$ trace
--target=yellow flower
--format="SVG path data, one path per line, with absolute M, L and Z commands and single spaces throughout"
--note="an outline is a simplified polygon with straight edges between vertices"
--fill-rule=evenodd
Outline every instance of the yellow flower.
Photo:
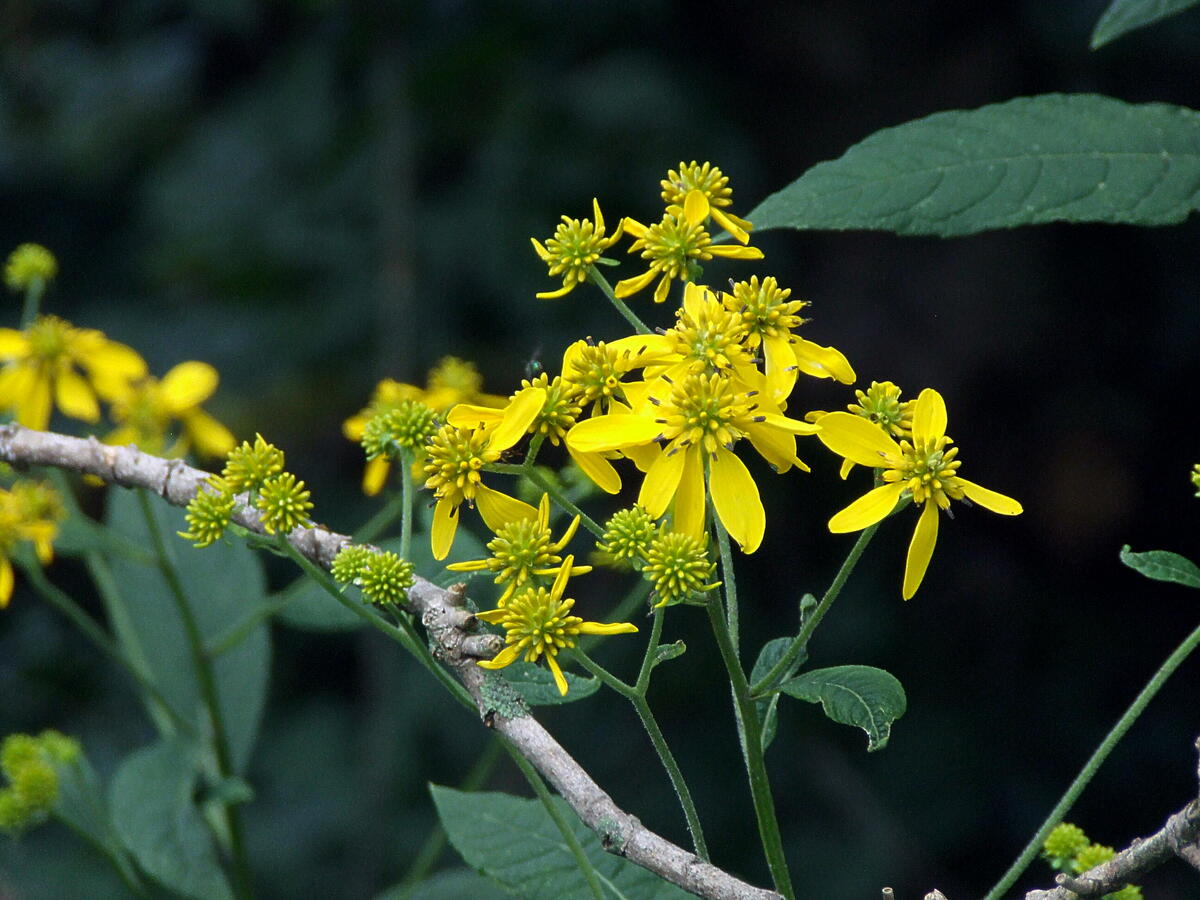
M 914 595 L 924 577 L 936 543 L 938 528 L 938 509 L 948 509 L 951 499 L 968 499 L 992 511 L 1006 515 L 1019 515 L 1023 509 L 1017 501 L 958 476 L 958 449 L 946 435 L 947 413 L 943 397 L 932 389 L 922 390 L 912 412 L 912 441 L 902 440 L 898 445 L 881 427 L 856 414 L 835 411 L 818 419 L 820 440 L 836 453 L 856 463 L 881 470 L 884 482 L 832 517 L 828 526 L 834 534 L 858 531 L 875 524 L 890 514 L 904 495 L 923 507 L 908 551 L 902 593 L 905 600 Z
M 616 232 L 605 238 L 605 224 L 598 202 L 594 197 L 593 202 L 594 220 L 582 219 L 572 219 L 564 215 L 553 237 L 547 239 L 545 245 L 535 239 L 530 238 L 537 255 L 549 266 L 548 275 L 552 277 L 563 275 L 563 287 L 555 291 L 537 293 L 536 297 L 542 299 L 554 299 L 565 295 L 587 279 L 589 268 L 599 260 L 603 252 L 614 244 L 622 235 L 624 222 L 619 223 Z
M 574 536 L 578 528 L 580 517 L 576 515 L 560 539 L 553 542 L 549 521 L 550 506 L 548 494 L 543 493 L 535 519 L 520 518 L 502 525 L 495 533 L 496 537 L 486 545 L 492 554 L 489 558 L 449 564 L 446 568 L 452 571 L 496 571 L 495 584 L 508 584 L 496 605 L 503 607 L 516 590 L 524 587 L 540 576 L 558 576 L 563 564 L 561 552 Z M 591 571 L 592 566 L 575 566 L 570 574 L 577 575 Z
M 54 256 L 46 247 L 33 243 L 25 243 L 18 246 L 9 256 L 5 266 L 4 276 L 7 286 L 14 291 L 26 290 L 35 283 L 43 285 L 54 279 L 57 273 L 57 262 Z
M 742 244 L 747 244 L 752 224 L 722 209 L 732 204 L 732 189 L 728 186 L 729 178 L 723 174 L 720 168 L 713 166 L 708 162 L 699 165 L 694 161 L 687 165 L 681 161 L 678 170 L 669 170 L 666 178 L 660 182 L 662 189 L 661 195 L 663 200 L 672 205 L 683 205 L 692 191 L 698 191 L 708 208 L 703 216 L 710 216 Z
M 581 452 L 623 451 L 661 441 L 666 444 L 647 472 L 637 502 L 657 520 L 674 501 L 673 530 L 700 538 L 705 528 L 705 472 L 717 516 L 745 553 L 753 553 L 760 545 L 765 529 L 765 513 L 757 487 L 746 466 L 730 449 L 739 440 L 745 437 L 776 471 L 785 471 L 793 465 L 808 470 L 795 454 L 795 435 L 817 433 L 820 427 L 788 418 L 759 390 L 746 388 L 739 380 L 719 375 L 692 375 L 674 384 L 663 378 L 652 386 L 645 405 L 634 413 L 614 413 L 580 422 L 567 434 L 567 445 Z
M 111 416 L 118 427 L 104 439 L 109 444 L 134 444 L 151 453 L 182 457 L 193 447 L 200 456 L 223 457 L 237 444 L 228 428 L 199 408 L 216 390 L 219 379 L 216 369 L 204 362 L 190 361 L 175 366 L 161 380 L 148 376 L 129 386 L 124 393 L 113 398 Z M 176 419 L 182 424 L 182 433 L 168 449 L 166 440 Z
M 481 472 L 485 465 L 498 461 L 502 453 L 518 441 L 541 410 L 547 394 L 540 388 L 530 388 L 519 392 L 507 406 L 500 420 L 489 426 L 472 429 L 460 428 L 447 423 L 431 439 L 424 468 L 427 478 L 425 486 L 434 492 L 436 503 L 431 534 L 432 549 L 435 559 L 444 559 L 450 551 L 458 523 L 458 508 L 465 501 L 477 505 L 485 524 L 495 533 L 507 522 L 520 518 L 535 518 L 537 514 L 532 506 L 482 485 Z
M 672 280 L 691 281 L 698 277 L 700 262 L 708 261 L 714 256 L 738 259 L 762 259 L 761 250 L 747 246 L 715 245 L 702 223 L 712 208 L 701 190 L 688 191 L 683 206 L 669 206 L 660 223 L 648 226 L 629 218 L 625 219 L 624 229 L 636 238 L 628 252 L 641 251 L 642 258 L 649 261 L 649 269 L 641 275 L 618 282 L 614 291 L 618 298 L 627 297 L 646 288 L 656 278 L 660 279 L 653 296 L 656 303 L 664 302 Z
M 343 422 L 343 433 L 346 438 L 357 443 L 362 440 L 367 424 L 379 414 L 395 409 L 405 400 L 421 401 L 436 413 L 442 414 L 458 403 L 469 403 L 491 407 L 504 407 L 506 398 L 481 392 L 482 377 L 473 364 L 455 357 L 449 356 L 441 359 L 429 373 L 426 388 L 383 378 L 377 385 L 367 407 Z M 390 473 L 391 463 L 387 457 L 379 456 L 368 461 L 363 477 L 362 488 L 366 495 L 375 496 L 382 490 Z M 421 466 L 418 461 L 414 466 L 414 477 L 420 478 Z
M 66 415 L 87 422 L 97 422 L 100 416 L 98 398 L 109 399 L 127 392 L 130 383 L 146 375 L 146 364 L 131 347 L 107 339 L 101 331 L 76 328 L 55 316 L 39 316 L 24 332 L 0 327 L 0 360 L 7 361 L 0 373 L 0 408 L 14 410 L 19 423 L 33 429 L 46 430 L 54 404 Z
M 57 535 L 59 522 L 66 516 L 61 500 L 51 488 L 36 482 L 17 481 L 10 490 L 0 489 L 0 609 L 6 608 L 10 601 L 14 586 L 14 572 L 10 557 L 19 543 L 25 540 L 33 543 L 39 561 L 44 565 L 53 560 L 52 542 Z
M 568 686 L 556 659 L 559 649 L 575 647 L 575 637 L 581 634 L 608 635 L 637 632 L 637 627 L 630 623 L 604 624 L 584 621 L 581 617 L 569 615 L 575 600 L 562 598 L 572 570 L 574 556 L 568 556 L 564 561 L 551 589 L 529 587 L 514 596 L 506 606 L 477 614 L 479 619 L 505 628 L 506 647 L 491 660 L 481 661 L 477 665 L 489 669 L 501 669 L 515 662 L 523 653 L 526 661 L 534 663 L 544 655 L 561 695 L 566 695 Z
M 844 355 L 834 347 L 825 347 L 791 333 L 807 321 L 797 314 L 807 305 L 806 301 L 790 300 L 791 290 L 780 288 L 774 277 L 765 277 L 761 282 L 756 277 L 732 285 L 732 293 L 722 293 L 725 308 L 739 314 L 747 330 L 746 343 L 752 350 L 761 346 L 768 385 L 777 401 L 782 401 L 791 393 L 798 371 L 815 378 L 831 378 L 845 384 L 852 384 L 856 379 L 855 372 Z

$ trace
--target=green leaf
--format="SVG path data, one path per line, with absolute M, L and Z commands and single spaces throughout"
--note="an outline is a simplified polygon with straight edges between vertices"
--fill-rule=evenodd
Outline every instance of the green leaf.
M 683 655 L 686 651 L 686 643 L 682 640 L 677 640 L 673 642 L 658 645 L 655 649 L 651 664 L 652 668 Z
M 753 667 L 750 681 L 753 685 L 764 678 L 783 656 L 794 641 L 794 637 L 780 637 L 767 642 L 763 647 Z M 777 730 L 777 710 L 779 693 L 772 693 L 769 697 L 761 698 L 756 701 L 759 717 L 762 727 L 761 745 L 764 752 L 773 741 Z M 808 654 L 805 648 L 788 668 L 785 675 L 777 680 L 782 681 L 794 674 L 807 659 Z
M 901 717 L 906 709 L 906 697 L 902 686 L 896 678 L 882 669 L 859 665 L 845 665 L 806 672 L 784 683 L 779 690 L 798 699 L 821 704 L 826 715 L 836 722 L 862 728 L 868 735 L 868 752 L 884 748 L 889 740 L 892 722 Z
M 479 870 L 524 900 L 593 900 L 592 895 L 564 839 L 541 803 L 500 793 L 469 793 L 431 784 L 431 793 L 450 841 L 468 865 Z M 570 826 L 602 882 L 611 888 L 613 896 L 631 900 L 681 900 L 691 895 L 621 857 L 605 852 L 596 836 L 558 796 L 551 800 Z
M 567 671 L 563 672 L 568 684 L 568 692 L 565 696 L 560 694 L 554 682 L 553 675 L 545 666 L 522 661 L 518 661 L 501 670 L 503 676 L 513 689 L 531 706 L 546 705 L 562 705 L 583 699 L 596 693 L 600 686 L 599 679 L 580 676 Z
M 1200 113 L 1167 104 L 1130 104 L 1104 96 L 1084 94 L 1052 94 L 1017 99 L 972 110 L 942 112 L 876 133 L 850 148 L 841 158 L 816 165 L 790 185 L 768 197 L 747 216 L 759 232 L 776 228 L 884 230 L 906 235 L 962 236 L 987 230 L 1060 221 L 1162 225 L 1182 222 L 1200 203 Z
M 168 584 L 156 563 L 131 559 L 122 553 L 105 553 L 124 606 L 124 614 L 114 618 L 118 638 L 135 660 L 143 660 L 148 674 L 178 713 L 191 719 L 200 733 L 207 733 L 209 727 L 185 626 Z M 264 603 L 265 577 L 256 554 L 239 542 L 222 542 L 197 550 L 175 534 L 186 529 L 182 511 L 155 497 L 150 497 L 155 519 L 203 641 L 207 642 L 224 633 L 229 624 L 239 620 L 257 604 Z M 217 691 L 235 770 L 244 771 L 258 728 L 267 690 L 271 655 L 268 626 L 264 623 L 251 630 L 244 640 L 212 661 Z M 132 491 L 113 488 L 108 493 L 106 521 L 115 532 L 153 553 L 152 544 L 138 498 Z
M 125 847 L 112 822 L 107 799 L 98 778 L 82 750 L 79 756 L 71 762 L 55 764 L 59 779 L 54 815 L 108 856 L 121 871 L 130 883 L 139 884 L 139 877 L 132 865 Z
M 459 868 L 439 872 L 415 886 L 400 884 L 377 895 L 374 900 L 460 900 L 465 897 L 474 900 L 505 900 L 512 895 L 485 877 L 469 869 Z
M 1099 19 L 1091 36 L 1090 47 L 1095 50 L 1128 32 L 1149 25 L 1180 12 L 1196 4 L 1199 0 L 1114 0 Z
M 115 827 L 131 853 L 145 871 L 172 891 L 201 900 L 224 900 L 233 896 L 228 882 L 220 866 L 211 835 L 192 800 L 196 779 L 194 758 L 186 747 L 176 741 L 164 741 L 136 751 L 124 760 L 113 777 L 110 799 Z
M 1200 588 L 1200 570 L 1195 563 L 1176 553 L 1161 550 L 1141 552 L 1131 552 L 1129 545 L 1125 545 L 1120 552 L 1121 562 L 1148 578 L 1163 581 L 1174 582 L 1195 588 Z

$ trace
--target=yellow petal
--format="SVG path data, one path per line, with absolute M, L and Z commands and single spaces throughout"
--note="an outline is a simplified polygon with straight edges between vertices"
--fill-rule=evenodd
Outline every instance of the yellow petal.
M 686 453 L 676 449 L 676 452 L 663 452 L 647 474 L 639 493 L 638 504 L 642 506 L 656 519 L 662 516 L 674 496 L 683 472 Z
M 0 609 L 6 608 L 9 604 L 13 592 L 14 584 L 14 574 L 12 565 L 10 561 L 6 556 L 0 555 Z
M 821 428 L 817 436 L 830 450 L 856 463 L 874 468 L 886 466 L 885 457 L 897 459 L 901 456 L 900 448 L 879 426 L 859 416 L 846 412 L 833 412 L 819 418 L 816 424 Z
M 459 403 L 452 408 L 447 415 L 446 422 L 456 427 L 466 429 L 473 429 L 479 427 L 490 427 L 499 424 L 505 415 L 502 410 L 491 407 L 463 403 Z
M 519 656 L 522 648 L 516 644 L 505 646 L 492 660 L 481 660 L 477 662 L 480 667 L 496 670 L 503 668 L 516 661 Z
M 550 291 L 538 292 L 534 295 L 538 299 L 557 299 L 570 293 L 577 286 L 577 282 L 573 281 L 569 281 L 562 287 L 556 290 Z
M 721 257 L 744 260 L 755 260 L 764 258 L 761 250 L 755 247 L 731 245 L 711 245 L 705 249 L 713 255 Z
M 14 402 L 17 406 L 17 421 L 22 425 L 37 430 L 47 430 L 51 413 L 51 387 L 48 379 L 30 370 L 25 382 L 25 390 L 23 396 L 14 397 Z
M 447 564 L 445 568 L 450 571 L 480 571 L 488 568 L 488 560 L 473 560 Z
M 538 256 L 545 262 L 549 263 L 551 260 L 551 254 L 549 253 L 541 242 L 534 238 L 530 238 L 533 247 Z
M 880 521 L 893 511 L 905 485 L 902 481 L 883 485 L 875 488 L 833 516 L 827 525 L 832 533 L 844 533 L 862 530 Z
M 926 440 L 931 441 L 945 435 L 947 424 L 947 412 L 944 400 L 938 392 L 930 388 L 925 388 L 918 397 L 913 410 L 913 436 L 916 441 Z
M 527 388 L 517 393 L 504 411 L 502 419 L 494 428 L 489 429 L 488 455 L 498 457 L 499 453 L 515 444 L 525 433 L 529 426 L 541 411 L 546 400 L 546 392 L 540 388 Z
M 793 390 L 798 374 L 794 353 L 791 343 L 782 335 L 768 335 L 763 338 L 763 346 L 767 384 L 770 396 L 777 402 L 787 398 Z
M 607 451 L 648 443 L 661 435 L 662 426 L 649 417 L 629 414 L 609 414 L 588 419 L 578 423 L 567 432 L 566 439 L 569 448 L 586 453 Z
M 967 498 L 985 508 L 997 513 L 1005 515 L 1017 515 L 1023 512 L 1022 505 L 1017 501 L 1007 496 L 983 487 L 966 479 L 958 478 Z
M 107 398 L 119 394 L 128 382 L 144 377 L 147 373 L 146 363 L 134 349 L 118 342 L 103 339 L 89 344 L 87 351 L 80 355 L 80 361 L 87 368 L 98 393 Z
M 556 655 L 552 652 L 546 653 L 546 662 L 552 673 L 557 687 L 561 695 L 565 696 L 568 692 L 568 685 L 556 659 Z
M 342 430 L 344 436 L 348 439 L 356 442 L 360 441 L 363 436 L 366 424 L 370 421 L 371 416 L 364 411 L 356 415 L 346 419 L 343 423 Z
M 927 501 L 915 529 L 907 554 L 902 596 L 906 600 L 913 596 L 922 582 L 935 547 L 938 531 L 938 508 L 936 503 Z
M 390 471 L 390 461 L 385 457 L 381 456 L 368 461 L 364 470 L 362 482 L 363 493 L 367 496 L 376 496 L 381 492 L 387 481 Z
M 749 239 L 749 235 L 743 227 L 735 221 L 736 217 L 732 217 L 724 213 L 718 207 L 711 207 L 710 212 L 714 220 L 729 232 L 733 238 L 743 244 L 747 244 Z
M 703 538 L 705 526 L 705 497 L 703 463 L 699 446 L 694 446 L 686 451 L 686 459 L 680 481 L 675 494 L 673 526 L 674 531 L 690 535 L 698 539 Z
M 577 626 L 580 634 L 611 635 L 629 633 L 636 633 L 638 630 L 636 626 L 631 623 L 616 623 L 606 624 L 591 622 L 582 622 Z
M 822 346 L 811 341 L 797 337 L 792 345 L 795 358 L 799 370 L 812 377 L 834 379 L 844 384 L 852 384 L 856 379 L 856 374 L 845 356 L 835 348 Z
M 848 459 L 844 459 L 839 471 L 839 476 L 841 480 L 845 480 L 855 465 L 853 461 Z
M 597 198 L 593 197 L 593 213 L 594 233 L 598 236 L 603 234 L 605 229 L 605 225 L 602 213 Z
M 209 364 L 197 361 L 187 361 L 177 365 L 164 376 L 161 382 L 163 401 L 172 416 L 198 406 L 210 397 L 216 389 L 219 381 L 217 370 Z
M 481 484 L 476 487 L 475 503 L 480 514 L 488 528 L 494 533 L 498 532 L 506 525 L 519 519 L 537 520 L 537 510 L 528 504 Z
M 537 508 L 536 523 L 538 529 L 543 530 L 547 528 L 549 523 L 550 507 L 550 499 L 548 494 L 543 492 Z
M 779 414 L 767 413 L 760 414 L 764 424 L 793 434 L 807 435 L 818 434 L 821 430 L 820 425 L 799 421 Z
M 624 217 L 623 222 L 624 230 L 636 238 L 642 238 L 648 231 L 647 226 L 629 217 Z
M 431 532 L 431 548 L 434 559 L 439 560 L 446 558 L 452 546 L 459 519 L 459 507 L 444 498 L 437 501 L 435 508 Z
M 649 335 L 633 335 L 606 343 L 606 347 L 612 350 L 619 356 L 625 356 L 632 368 L 642 367 L 650 361 L 671 353 L 674 341 L 665 335 L 655 334 Z
M 621 488 L 621 480 L 617 471 L 601 453 L 578 451 L 568 443 L 567 448 L 569 454 L 579 468 L 598 486 L 604 491 L 611 494 L 618 494 Z
M 730 535 L 739 543 L 743 552 L 749 554 L 755 552 L 760 545 L 765 531 L 765 513 L 756 484 L 745 465 L 732 451 L 722 447 L 717 449 L 714 459 L 710 462 L 710 475 L 709 484 L 716 513 Z
M 682 304 L 683 310 L 693 321 L 697 321 L 704 313 L 708 302 L 709 291 L 705 286 L 690 282 L 685 285 Z
M 694 226 L 700 224 L 708 217 L 710 209 L 709 200 L 703 191 L 694 188 L 687 193 L 684 202 L 684 217 L 688 224 Z
M 583 351 L 588 345 L 586 341 L 582 340 L 578 340 L 569 345 L 564 352 L 561 368 L 562 377 L 568 381 L 573 381 L 577 374 L 574 370 L 573 362 L 581 357 Z
M 614 295 L 620 299 L 630 296 L 646 288 L 658 274 L 658 270 L 650 269 L 641 275 L 619 281 L 614 288 Z M 629 231 L 628 220 L 626 220 L 627 226 L 625 230 Z
M 661 447 L 656 443 L 651 442 L 646 444 L 629 446 L 624 448 L 620 451 L 623 455 L 632 460 L 639 471 L 646 473 L 662 453 Z
M 200 409 L 195 409 L 184 414 L 182 419 L 186 433 L 200 456 L 217 457 L 225 456 L 235 447 L 236 441 L 232 433 L 221 423 Z
M 8 328 L 0 328 L 0 359 L 25 358 L 29 352 L 28 340 L 23 332 Z
M 664 303 L 667 298 L 671 280 L 668 276 L 664 274 L 655 289 L 653 299 L 656 304 Z
M 68 416 L 88 422 L 95 422 L 99 420 L 100 410 L 95 394 L 84 378 L 69 368 L 63 368 L 57 374 L 55 381 L 55 400 L 58 407 Z
M 786 471 L 794 465 L 804 471 L 810 470 L 796 455 L 795 450 L 796 445 L 795 436 L 788 432 L 758 424 L 752 424 L 745 427 L 747 436 L 757 452 L 764 457 L 776 472 L 781 473 Z
M 550 593 L 551 598 L 556 602 L 560 601 L 562 597 L 569 579 L 571 575 L 574 561 L 574 555 L 568 555 L 563 561 L 552 585 Z

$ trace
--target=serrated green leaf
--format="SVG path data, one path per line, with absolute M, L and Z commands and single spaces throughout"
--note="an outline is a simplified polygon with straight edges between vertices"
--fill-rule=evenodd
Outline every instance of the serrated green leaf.
M 519 661 L 501 669 L 503 677 L 514 690 L 531 706 L 546 705 L 561 705 L 577 701 L 593 695 L 600 687 L 600 679 L 580 676 L 567 671 L 563 672 L 568 684 L 568 692 L 565 696 L 560 694 L 554 680 L 553 675 L 545 666 Z
M 431 785 L 431 793 L 449 840 L 467 864 L 485 873 L 506 889 L 525 900 L 594 900 L 560 832 L 540 802 L 498 793 L 472 793 Z M 682 900 L 690 894 L 621 857 L 603 851 L 599 840 L 559 797 L 551 800 L 569 824 L 601 881 L 611 887 L 613 895 L 628 900 Z
M 439 872 L 416 885 L 400 884 L 377 895 L 373 900 L 460 900 L 465 897 L 474 900 L 505 900 L 512 895 L 481 874 L 465 868 L 460 868 Z
M 903 715 L 906 709 L 906 697 L 902 686 L 896 678 L 882 669 L 859 665 L 847 665 L 809 671 L 785 682 L 779 690 L 798 699 L 821 704 L 826 716 L 837 722 L 862 728 L 868 735 L 868 752 L 884 748 L 890 737 L 891 723 Z
M 755 684 L 767 675 L 785 654 L 793 641 L 793 637 L 780 637 L 767 642 L 763 647 L 752 669 L 751 683 Z M 762 727 L 761 747 L 765 751 L 773 741 L 777 730 L 777 710 L 779 694 L 773 693 L 769 697 L 761 698 L 755 702 Z M 807 650 L 802 650 L 798 657 L 778 681 L 782 681 L 794 674 L 807 659 Z
M 174 892 L 200 900 L 225 900 L 234 896 L 220 866 L 211 835 L 192 799 L 196 778 L 194 760 L 188 749 L 176 741 L 163 741 L 135 752 L 125 759 L 113 777 L 110 796 L 114 824 L 125 845 L 146 872 Z
M 1149 25 L 1182 11 L 1196 4 L 1199 0 L 1114 0 L 1098 20 L 1091 37 L 1090 45 L 1093 51 L 1128 32 Z
M 1173 552 L 1160 550 L 1141 552 L 1131 552 L 1129 545 L 1125 545 L 1120 552 L 1121 562 L 1148 578 L 1182 584 L 1194 588 L 1200 588 L 1200 567 L 1186 558 Z
M 105 553 L 127 613 L 115 621 L 118 638 L 135 659 L 144 659 L 149 676 L 180 715 L 191 717 L 199 734 L 209 731 L 186 629 L 165 577 L 154 562 L 134 560 L 121 553 Z M 151 506 L 162 538 L 204 642 L 222 635 L 231 622 L 238 621 L 257 604 L 264 603 L 265 577 L 257 555 L 239 542 L 221 542 L 200 550 L 176 536 L 186 528 L 182 511 L 151 497 Z M 271 653 L 268 627 L 261 623 L 246 638 L 211 662 L 233 763 L 238 772 L 244 771 L 258 728 L 267 690 Z M 115 532 L 152 553 L 153 546 L 137 495 L 132 491 L 114 488 L 108 492 L 106 522 Z
M 946 111 L 877 132 L 849 149 L 841 158 L 818 164 L 788 186 L 770 196 L 747 216 L 758 232 L 776 228 L 885 230 L 907 235 L 961 236 L 988 230 L 1060 221 L 1163 225 L 1181 222 L 1200 204 L 1200 114 L 1186 108 L 1164 104 L 1130 104 L 1105 96 L 1085 94 L 1053 94 L 1015 99 L 973 110 Z

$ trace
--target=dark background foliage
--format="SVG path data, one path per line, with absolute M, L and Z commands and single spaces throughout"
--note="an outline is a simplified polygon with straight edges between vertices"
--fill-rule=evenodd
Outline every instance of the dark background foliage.
M 555 303 L 532 298 L 551 286 L 527 239 L 551 233 L 559 215 L 586 216 L 595 195 L 610 218 L 655 216 L 658 178 L 681 160 L 711 159 L 733 176 L 738 212 L 875 130 L 936 111 L 1049 91 L 1089 91 L 1196 106 L 1200 15 L 1185 15 L 1091 53 L 1086 38 L 1105 3 L 765 2 L 710 10 L 684 3 L 440 2 L 8 0 L 0 9 L 0 251 L 32 239 L 53 248 L 62 266 L 47 309 L 138 347 L 159 374 L 184 358 L 212 361 L 224 380 L 209 408 L 245 438 L 259 430 L 288 450 L 290 467 L 313 486 L 320 520 L 348 531 L 379 506 L 358 493 L 361 454 L 339 432 L 382 376 L 417 382 L 446 353 L 476 360 L 491 391 L 508 393 L 537 353 L 551 369 L 570 339 L 619 337 L 625 324 L 587 287 Z M 875 896 L 884 883 L 911 897 L 936 885 L 955 898 L 978 896 L 995 880 L 1153 669 L 1196 622 L 1195 597 L 1182 588 L 1143 581 L 1116 561 L 1121 543 L 1196 554 L 1197 509 L 1186 475 L 1200 454 L 1195 438 L 1197 223 L 1169 229 L 1051 226 L 948 241 L 858 233 L 763 234 L 764 266 L 712 268 L 713 279 L 771 272 L 813 303 L 809 337 L 844 349 L 861 376 L 944 393 L 971 478 L 1022 499 L 1027 513 L 1014 521 L 969 508 L 947 523 L 925 586 L 907 605 L 898 595 L 909 523 L 886 527 L 812 647 L 813 665 L 861 662 L 888 668 L 907 685 L 910 708 L 885 751 L 867 756 L 861 734 L 826 722 L 815 708 L 787 703 L 769 761 L 801 897 Z M 433 823 L 425 783 L 459 784 L 488 737 L 422 673 L 372 634 L 322 635 L 278 627 L 270 706 L 251 774 L 259 796 L 245 811 L 263 896 L 367 896 L 400 878 Z M 56 727 L 80 736 L 102 772 L 150 736 L 124 680 L 22 587 L 0 622 L 0 732 Z M 689 653 L 659 670 L 653 700 L 696 792 L 717 861 L 761 883 L 768 879 L 755 842 L 717 656 L 700 618 L 685 607 L 670 616 L 667 638 L 685 638 Z M 810 441 L 813 475 L 763 476 L 769 519 L 766 543 L 740 566 L 746 648 L 793 629 L 799 596 L 826 586 L 851 540 L 825 532 L 824 520 L 858 493 L 836 479 L 837 462 Z M 1119 845 L 1151 830 L 1196 790 L 1192 740 L 1200 730 L 1195 659 L 1184 666 L 1108 763 L 1071 817 L 1098 840 Z M 619 802 L 676 841 L 687 838 L 671 792 L 630 710 L 606 698 L 541 714 Z M 99 862 L 60 829 L 46 829 L 0 851 L 0 897 L 97 896 Z M 1195 879 L 1176 865 L 1145 880 L 1154 900 L 1195 896 Z M 794 409 L 835 408 L 850 399 L 838 384 L 802 382 Z M 580 609 L 602 617 L 620 586 L 580 580 Z M 489 785 L 525 794 L 519 775 L 503 764 Z M 613 645 L 607 661 L 627 669 L 637 651 Z M 83 589 L 81 575 L 65 562 L 53 576 Z

